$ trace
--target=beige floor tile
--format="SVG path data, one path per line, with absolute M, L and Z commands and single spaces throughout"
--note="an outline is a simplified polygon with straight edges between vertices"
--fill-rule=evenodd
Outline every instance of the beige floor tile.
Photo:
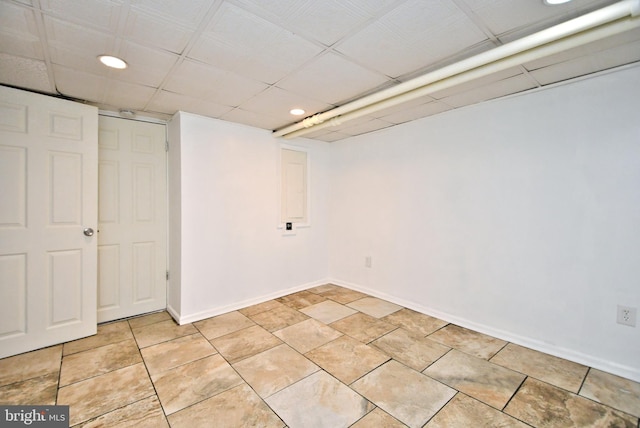
M 200 321 L 194 323 L 194 326 L 209 340 L 255 325 L 255 323 L 244 315 L 237 311 L 227 313 Z
M 58 374 L 60 369 L 60 363 L 62 356 L 62 346 L 58 345 L 6 358 L 0 360 L 0 386 L 6 385 L 52 374 Z
M 264 302 L 244 308 L 237 311 L 248 317 L 264 312 L 282 307 L 283 304 L 275 300 L 271 300 Z
M 130 428 L 168 428 L 169 426 L 158 399 L 156 396 L 152 396 L 100 416 L 99 417 L 79 426 L 82 428 L 100 428 L 107 427 Z
M 491 407 L 463 394 L 459 393 L 428 422 L 425 428 L 467 428 L 471 427 L 478 428 L 527 428 L 527 425 Z
M 310 318 L 304 314 L 285 305 L 284 305 L 269 311 L 259 313 L 251 316 L 250 318 L 256 323 L 260 325 L 268 331 L 273 332 L 305 320 Z
M 395 361 L 392 360 L 353 383 L 351 387 L 383 410 L 410 427 L 421 427 L 434 415 L 455 395 L 456 391 L 422 374 Z
M 304 321 L 275 332 L 274 334 L 300 353 L 305 353 L 329 342 L 343 335 L 336 330 L 314 319 L 308 319 Z
M 367 294 L 341 287 L 339 287 L 328 291 L 321 293 L 322 296 L 329 299 L 341 304 L 347 304 L 359 299 L 369 296 Z
M 172 319 L 168 312 L 162 311 L 141 316 L 129 319 L 128 321 L 131 328 L 136 328 L 141 327 L 163 321 L 171 320 Z
M 327 344 L 308 352 L 306 356 L 332 375 L 346 384 L 350 384 L 357 379 L 389 360 L 388 356 L 372 347 L 364 344 L 348 336 L 343 336 Z
M 142 362 L 139 350 L 134 339 L 128 339 L 117 343 L 103 346 L 74 354 L 64 356 L 62 362 L 60 377 L 60 386 L 63 386 L 129 366 Z
M 212 340 L 211 342 L 224 358 L 230 363 L 234 363 L 279 345 L 282 341 L 262 327 L 257 325 L 252 326 L 238 331 Z
M 403 328 L 406 330 L 414 332 L 425 336 L 438 330 L 447 325 L 448 323 L 442 320 L 405 308 L 393 313 L 381 319 L 389 323 Z
M 356 313 L 356 310 L 347 307 L 334 301 L 327 300 L 302 309 L 301 312 L 326 324 L 329 324 L 343 318 Z
M 335 428 L 348 427 L 359 419 L 372 409 L 373 405 L 361 396 L 325 372 L 319 371 L 272 395 L 266 399 L 267 404 L 279 415 L 290 428 L 321 428 L 330 427 Z
M 452 350 L 426 369 L 423 373 L 447 385 L 500 410 L 504 407 L 525 379 L 524 375 L 491 363 L 483 359 L 472 356 L 456 350 Z
M 301 291 L 285 296 L 281 297 L 276 300 L 294 309 L 300 309 L 326 300 L 326 298 L 314 293 L 307 291 Z
M 374 317 L 379 318 L 389 315 L 402 309 L 402 306 L 374 297 L 365 297 L 347 304 L 347 306 Z
M 568 390 L 572 392 L 577 393 L 587 373 L 588 367 L 540 352 L 510 343 L 497 353 L 490 361 L 501 366 L 520 372 L 537 379 Z
M 151 377 L 164 411 L 168 415 L 220 393 L 243 383 L 242 379 L 220 355 L 216 354 L 175 368 L 155 375 Z
M 154 345 L 181 337 L 194 334 L 198 332 L 196 328 L 191 324 L 179 325 L 172 320 L 168 320 L 132 329 L 135 338 L 140 348 L 143 348 Z
M 176 367 L 217 353 L 213 346 L 199 333 L 185 336 L 145 348 L 140 351 L 148 370 L 151 375 L 157 374 Z
M 509 414 L 522 421 L 538 428 L 603 427 L 636 428 L 638 424 L 638 418 L 615 410 L 564 390 L 532 378 L 528 378 L 505 408 L 505 413 Z
M 292 349 L 285 343 L 276 347 L 250 357 L 232 365 L 245 380 L 261 397 L 265 398 L 286 387 L 319 370 L 319 367 L 297 352 Z
M 317 294 L 322 294 L 330 291 L 334 291 L 342 289 L 343 288 L 337 285 L 333 284 L 328 283 L 330 284 L 326 284 L 314 287 L 307 290 L 308 291 Z
M 5 405 L 54 405 L 56 401 L 59 375 L 57 371 L 49 374 L 14 383 L 0 387 L 0 404 Z
M 127 367 L 60 388 L 58 394 L 57 405 L 70 405 L 70 426 L 93 419 L 104 414 L 156 394 L 143 363 L 134 365 Z
M 99 325 L 97 329 L 97 334 L 89 337 L 65 343 L 63 349 L 63 355 L 67 355 L 110 344 L 133 338 L 132 332 L 127 321 L 121 321 L 107 324 Z
M 625 412 L 640 418 L 640 383 L 636 382 L 591 368 L 580 391 L 580 395 Z
M 247 384 L 242 384 L 169 416 L 168 418 L 172 428 L 200 428 L 223 427 L 249 427 L 272 428 L 282 428 L 286 426 L 282 421 Z
M 406 428 L 406 425 L 394 418 L 390 415 L 379 408 L 375 408 L 374 410 L 370 412 L 365 416 L 357 422 L 350 427 L 352 428 Z
M 471 355 L 488 360 L 505 346 L 507 342 L 490 336 L 467 329 L 453 324 L 450 324 L 445 327 L 428 336 L 430 339 L 448 346 L 459 350 Z
M 411 332 L 399 328 L 372 342 L 371 345 L 379 349 L 396 360 L 418 371 L 422 371 L 443 355 L 448 352 L 450 348 Z
M 331 327 L 360 341 L 366 344 L 398 328 L 397 326 L 388 323 L 366 314 L 359 312 L 334 322 L 330 324 Z

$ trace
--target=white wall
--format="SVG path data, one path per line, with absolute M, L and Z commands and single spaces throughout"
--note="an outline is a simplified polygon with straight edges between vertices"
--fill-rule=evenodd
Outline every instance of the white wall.
M 169 309 L 182 323 L 197 320 L 281 295 L 293 290 L 324 283 L 328 270 L 328 237 L 326 212 L 328 200 L 328 144 L 309 140 L 298 140 L 293 144 L 307 148 L 311 162 L 311 227 L 297 230 L 296 236 L 284 236 L 278 226 L 278 165 L 280 142 L 267 131 L 185 113 L 179 113 L 169 125 L 171 137 L 170 176 L 180 175 L 180 201 L 169 209 L 174 214 L 179 211 L 180 242 L 170 242 L 173 263 L 180 263 L 180 277 L 171 280 L 169 295 Z
M 632 328 L 616 324 L 616 304 L 640 307 L 640 67 L 634 67 L 561 86 L 462 109 L 332 144 L 331 175 L 329 271 L 334 281 L 382 296 L 465 326 L 635 379 L 640 381 L 640 325 Z M 364 268 L 365 256 L 372 256 L 372 268 Z

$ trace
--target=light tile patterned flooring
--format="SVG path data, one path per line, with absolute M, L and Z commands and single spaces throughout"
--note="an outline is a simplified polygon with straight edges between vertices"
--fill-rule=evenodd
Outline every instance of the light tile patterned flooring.
M 349 289 L 328 284 L 184 326 L 177 326 L 165 311 L 100 326 L 95 336 L 0 360 L 0 404 L 70 404 L 71 426 L 96 427 L 286 427 L 449 427 L 638 427 L 640 414 L 640 384 L 587 367 L 496 339 Z

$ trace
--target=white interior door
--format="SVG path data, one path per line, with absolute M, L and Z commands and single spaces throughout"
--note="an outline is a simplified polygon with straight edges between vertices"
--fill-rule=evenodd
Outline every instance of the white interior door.
M 83 337 L 96 333 L 96 267 L 97 236 L 85 236 L 83 229 L 97 226 L 97 109 L 90 106 L 0 86 L 0 358 Z
M 166 132 L 165 125 L 101 116 L 99 120 L 99 191 L 98 290 L 98 321 L 103 322 L 166 308 L 166 152 L 165 148 Z

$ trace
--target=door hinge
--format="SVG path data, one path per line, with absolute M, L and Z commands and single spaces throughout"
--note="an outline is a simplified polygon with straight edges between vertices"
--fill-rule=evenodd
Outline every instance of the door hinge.
M 166 274 L 166 280 L 169 280 L 169 272 L 167 269 Z
M 167 141 L 165 141 L 165 151 L 168 152 L 169 150 L 169 142 Z

